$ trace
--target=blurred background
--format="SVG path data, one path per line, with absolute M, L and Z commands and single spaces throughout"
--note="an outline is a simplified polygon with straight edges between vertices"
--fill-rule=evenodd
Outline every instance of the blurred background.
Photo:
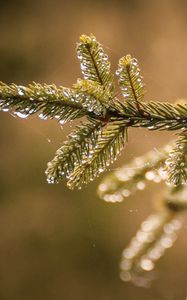
M 55 152 L 72 128 L 72 124 L 68 124 L 62 128 L 54 121 L 43 121 L 35 117 L 23 120 L 2 112 L 0 116 L 0 149 L 1 153 L 0 170 L 0 300 L 75 300 L 114 300 L 163 300 L 185 300 L 187 296 L 187 253 L 186 222 L 175 245 L 157 265 L 158 278 L 149 289 L 138 288 L 129 283 L 120 282 L 118 268 L 122 250 L 133 236 L 141 223 L 154 209 L 153 201 L 160 197 L 160 188 L 152 183 L 146 191 L 140 192 L 120 204 L 108 204 L 98 198 L 96 191 L 100 178 L 81 191 L 69 191 L 64 183 L 57 185 L 47 185 L 44 173 L 47 161 L 51 160 Z M 28 1 L 24 0 L 4 1 L 0 0 L 0 80 L 9 83 L 13 82 L 24 85 L 34 81 L 42 83 L 54 83 L 70 87 L 80 75 L 79 63 L 76 57 L 75 47 L 80 35 L 94 33 L 99 41 L 103 44 L 111 59 L 113 71 L 115 71 L 119 58 L 128 53 L 138 58 L 147 87 L 146 100 L 174 101 L 178 98 L 185 98 L 187 94 L 186 76 L 187 72 L 187 2 L 183 0 L 134 0 L 98 1 L 85 0 L 71 1 L 46 0 Z M 141 129 L 132 129 L 129 134 L 129 142 L 121 157 L 111 169 L 116 168 L 148 150 L 161 147 L 172 138 L 172 134 L 164 132 L 151 132 Z

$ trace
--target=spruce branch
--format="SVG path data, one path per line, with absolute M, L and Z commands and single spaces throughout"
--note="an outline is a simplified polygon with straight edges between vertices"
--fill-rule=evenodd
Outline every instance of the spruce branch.
M 156 263 L 164 254 L 167 249 L 172 247 L 177 238 L 177 232 L 181 227 L 182 223 L 178 215 L 181 212 L 185 211 L 187 208 L 186 194 L 187 190 L 187 186 L 185 185 L 178 188 L 171 188 L 167 195 L 163 197 L 162 205 L 158 211 L 150 216 L 142 223 L 140 228 L 128 246 L 124 249 L 120 266 L 121 272 L 120 276 L 123 281 L 130 281 L 139 286 L 148 287 L 154 278 L 154 273 L 150 274 L 150 272 L 154 270 Z
M 106 115 L 108 121 L 124 120 L 124 124 L 129 127 L 142 127 L 147 128 L 150 130 L 170 130 L 187 129 L 187 104 L 174 104 L 158 102 L 151 102 L 147 103 L 143 102 L 139 103 L 141 111 L 137 108 L 136 103 L 129 101 L 122 103 L 116 99 L 109 104 L 107 102 L 108 96 L 103 93 L 103 89 L 90 81 L 87 82 L 79 80 L 73 87 L 72 89 L 61 87 L 57 87 L 54 85 L 43 85 L 34 83 L 29 85 L 28 87 L 18 86 L 14 84 L 8 85 L 1 82 L 0 85 L 0 109 L 5 111 L 12 110 L 20 117 L 22 113 L 26 117 L 40 112 L 40 117 L 45 119 L 48 118 L 56 118 L 62 121 L 67 121 L 84 116 L 91 116 L 101 120 L 106 121 Z
M 144 96 L 144 84 L 142 80 L 143 78 L 140 74 L 140 68 L 139 68 L 137 59 L 133 58 L 129 55 L 126 55 L 126 56 L 120 59 L 119 62 L 118 69 L 115 73 L 119 76 L 119 80 L 118 82 L 125 100 L 132 101 L 134 101 L 139 112 L 141 112 L 139 104 L 139 102 L 143 100 Z
M 179 213 L 185 211 L 187 208 L 187 199 L 186 195 L 187 191 L 187 184 L 181 184 L 177 186 L 171 186 L 168 190 L 168 194 L 163 197 L 165 205 L 168 209 L 177 213 Z
M 100 198 L 108 202 L 122 202 L 126 198 L 132 195 L 138 190 L 144 190 L 149 181 L 154 181 L 152 182 L 158 183 L 162 180 L 166 180 L 167 174 L 164 168 L 165 164 L 164 164 L 167 157 L 172 148 L 169 144 L 161 150 L 153 150 L 140 157 L 137 157 L 129 163 L 121 167 L 110 173 L 103 179 L 98 188 L 98 194 Z
M 64 142 L 64 144 L 57 151 L 55 156 L 52 161 L 48 163 L 48 167 L 46 171 L 47 179 L 49 183 L 58 183 L 62 179 L 66 178 L 70 178 L 71 174 L 77 166 L 80 166 L 85 159 L 90 156 L 97 144 L 97 140 L 100 130 L 103 125 L 102 121 L 96 121 L 90 118 L 90 121 L 77 126 L 75 130 L 68 136 L 68 140 Z
M 71 89 L 62 87 L 57 87 L 54 85 L 44 85 L 33 83 L 28 85 L 28 87 L 18 86 L 14 84 L 8 85 L 0 82 L 0 110 L 7 111 L 11 110 L 20 117 L 27 117 L 36 113 L 40 113 L 39 116 L 40 118 L 45 119 L 49 118 L 51 119 L 55 118 L 63 123 L 86 115 L 89 116 L 93 115 L 104 117 L 106 113 L 106 109 L 100 98 L 101 93 L 95 86 L 95 94 L 90 90 L 83 90 L 77 86 Z
M 85 157 L 85 160 L 82 161 L 82 164 L 75 168 L 75 169 L 71 175 L 69 180 L 68 185 L 71 189 L 75 187 L 81 188 L 83 184 L 87 184 L 92 181 L 101 173 L 112 163 L 116 160 L 117 157 L 120 153 L 124 146 L 126 138 L 127 130 L 126 125 L 125 127 L 121 121 L 115 121 L 117 122 L 110 123 L 103 127 L 99 133 L 96 143 L 96 145 L 92 152 L 90 156 Z
M 58 89 L 55 85 L 43 85 L 34 83 L 29 85 L 28 87 L 20 86 L 14 85 L 16 84 L 7 85 L 1 82 L 0 85 L 0 109 L 4 111 L 8 111 L 10 110 L 15 112 L 15 114 L 21 117 L 27 117 L 36 113 L 40 113 L 39 116 L 43 119 L 52 118 L 56 118 L 60 120 L 67 121 L 75 118 L 83 116 L 85 114 L 83 106 L 75 101 L 75 96 L 72 90 L 68 88 L 59 87 Z
M 146 128 L 150 130 L 178 130 L 180 129 L 185 130 L 187 127 L 187 103 L 181 104 L 173 104 L 161 102 L 154 102 L 152 101 L 147 103 L 143 102 L 139 102 L 139 108 L 134 102 L 130 101 L 125 101 L 125 103 L 120 103 L 122 102 L 116 100 L 116 102 L 111 105 L 111 111 L 113 107 L 113 112 L 111 112 L 112 118 L 119 118 L 124 119 L 125 122 L 130 121 L 128 126 L 133 127 L 139 127 Z
M 113 76 L 111 73 L 110 67 L 110 63 L 108 59 L 108 56 L 104 51 L 100 43 L 97 42 L 95 36 L 91 34 L 90 36 L 82 35 L 80 38 L 80 43 L 78 43 L 77 48 L 77 56 L 81 63 L 81 68 L 84 79 L 89 80 L 95 81 L 96 82 L 103 86 L 105 89 L 110 91 L 112 97 L 112 94 L 114 89 Z
M 78 79 L 76 83 L 73 86 L 73 87 L 77 92 L 87 94 L 91 97 L 93 98 L 92 104 L 93 106 L 92 110 L 90 110 L 90 108 L 88 105 L 88 110 L 92 111 L 94 111 L 95 114 L 98 109 L 98 114 L 105 116 L 106 112 L 106 108 L 109 108 L 110 104 L 108 101 L 108 100 L 110 97 L 110 92 L 105 90 L 103 87 L 96 82 L 91 80 Z M 98 107 L 98 108 L 96 111 L 96 107 Z M 94 100 L 95 98 L 95 102 Z
M 168 173 L 168 180 L 175 185 L 179 185 L 185 183 L 187 180 L 187 133 L 186 131 L 179 134 L 179 137 L 175 145 L 169 155 L 169 157 L 166 162 L 166 169 Z
M 124 281 L 130 281 L 137 286 L 148 287 L 150 286 L 151 282 L 155 277 L 153 271 L 155 267 L 156 262 L 163 256 L 167 248 L 172 247 L 177 237 L 177 231 L 181 226 L 180 220 L 176 219 L 176 214 L 167 210 L 164 210 L 151 215 L 142 223 L 140 228 L 132 239 L 128 246 L 124 249 L 120 265 L 121 272 L 119 277 Z

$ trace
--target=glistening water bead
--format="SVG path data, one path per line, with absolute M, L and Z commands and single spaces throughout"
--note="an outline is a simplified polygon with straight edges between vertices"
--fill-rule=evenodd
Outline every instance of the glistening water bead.
M 18 113 L 17 111 L 13 113 L 20 118 L 25 119 L 30 115 L 28 114 L 27 114 L 19 112 Z
M 17 91 L 18 89 L 18 95 L 23 96 L 25 95 L 26 88 L 23 86 L 18 86 Z
M 48 117 L 46 115 L 42 113 L 40 113 L 39 116 L 40 119 L 43 120 L 47 120 Z

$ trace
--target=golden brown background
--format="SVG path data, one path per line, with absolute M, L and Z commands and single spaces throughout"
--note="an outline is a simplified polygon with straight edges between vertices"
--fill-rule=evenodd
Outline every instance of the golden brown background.
M 136 231 L 140 223 L 152 210 L 152 197 L 156 200 L 160 193 L 158 186 L 152 185 L 146 191 L 138 193 L 121 204 L 106 204 L 96 196 L 96 188 L 101 179 L 97 180 L 81 191 L 68 191 L 65 184 L 51 185 L 46 184 L 44 171 L 47 163 L 53 156 L 55 151 L 73 126 L 68 124 L 62 129 L 55 121 L 41 121 L 36 116 L 24 121 L 2 112 L 0 116 L 0 147 L 1 151 L 0 168 L 0 300 L 115 300 L 185 300 L 187 295 L 187 243 L 186 232 L 187 224 L 186 222 L 175 245 L 157 265 L 158 278 L 149 289 L 138 288 L 120 281 L 118 266 L 122 250 Z M 79 64 L 75 54 L 75 44 L 82 33 L 88 34 L 92 32 L 104 45 L 110 57 L 115 71 L 119 57 L 130 53 L 139 59 L 147 86 L 146 100 L 165 100 L 170 101 L 187 96 L 187 0 L 138 0 L 94 1 L 88 0 L 70 1 L 44 0 L 32 1 L 16 0 L 14 1 L 0 1 L 0 80 L 10 83 L 27 84 L 31 81 L 60 84 L 70 87 L 80 75 Z M 112 169 L 152 148 L 161 146 L 171 138 L 171 133 L 151 132 L 141 129 L 132 129 L 129 135 L 129 143 L 123 154 Z

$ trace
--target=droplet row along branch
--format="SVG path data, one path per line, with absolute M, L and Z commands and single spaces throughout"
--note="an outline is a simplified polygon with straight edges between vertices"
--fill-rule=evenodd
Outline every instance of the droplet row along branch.
M 143 102 L 139 103 L 141 111 L 137 108 L 136 103 L 128 101 L 122 103 L 116 98 L 113 100 L 110 107 L 106 108 L 104 104 L 97 99 L 95 99 L 85 92 L 79 93 L 74 89 L 70 89 L 61 87 L 58 88 L 54 85 L 43 85 L 33 83 L 27 87 L 12 85 L 7 85 L 3 83 L 0 83 L 0 108 L 5 111 L 11 109 L 26 115 L 27 116 L 40 112 L 38 111 L 44 112 L 44 117 L 55 118 L 66 121 L 86 115 L 102 121 L 110 121 L 123 120 L 127 127 L 142 127 L 154 130 L 170 130 L 187 129 L 187 104 L 174 104 L 159 102 L 151 102 L 147 103 Z M 94 108 L 90 109 L 91 101 L 95 100 L 95 107 L 97 106 L 96 100 L 100 105 L 100 110 Z M 86 98 L 90 98 L 86 105 Z
M 115 111 L 110 114 L 112 115 L 111 119 L 120 118 L 127 122 L 127 126 L 132 127 L 140 127 L 147 128 L 150 130 L 177 130 L 182 129 L 182 130 L 186 129 L 187 125 L 187 104 L 174 104 L 159 102 L 147 102 L 149 103 L 143 102 L 139 103 L 139 107 L 137 109 L 136 103 L 129 101 L 122 103 L 117 101 L 114 106 L 117 107 L 117 116 Z M 140 111 L 139 109 L 140 106 Z

